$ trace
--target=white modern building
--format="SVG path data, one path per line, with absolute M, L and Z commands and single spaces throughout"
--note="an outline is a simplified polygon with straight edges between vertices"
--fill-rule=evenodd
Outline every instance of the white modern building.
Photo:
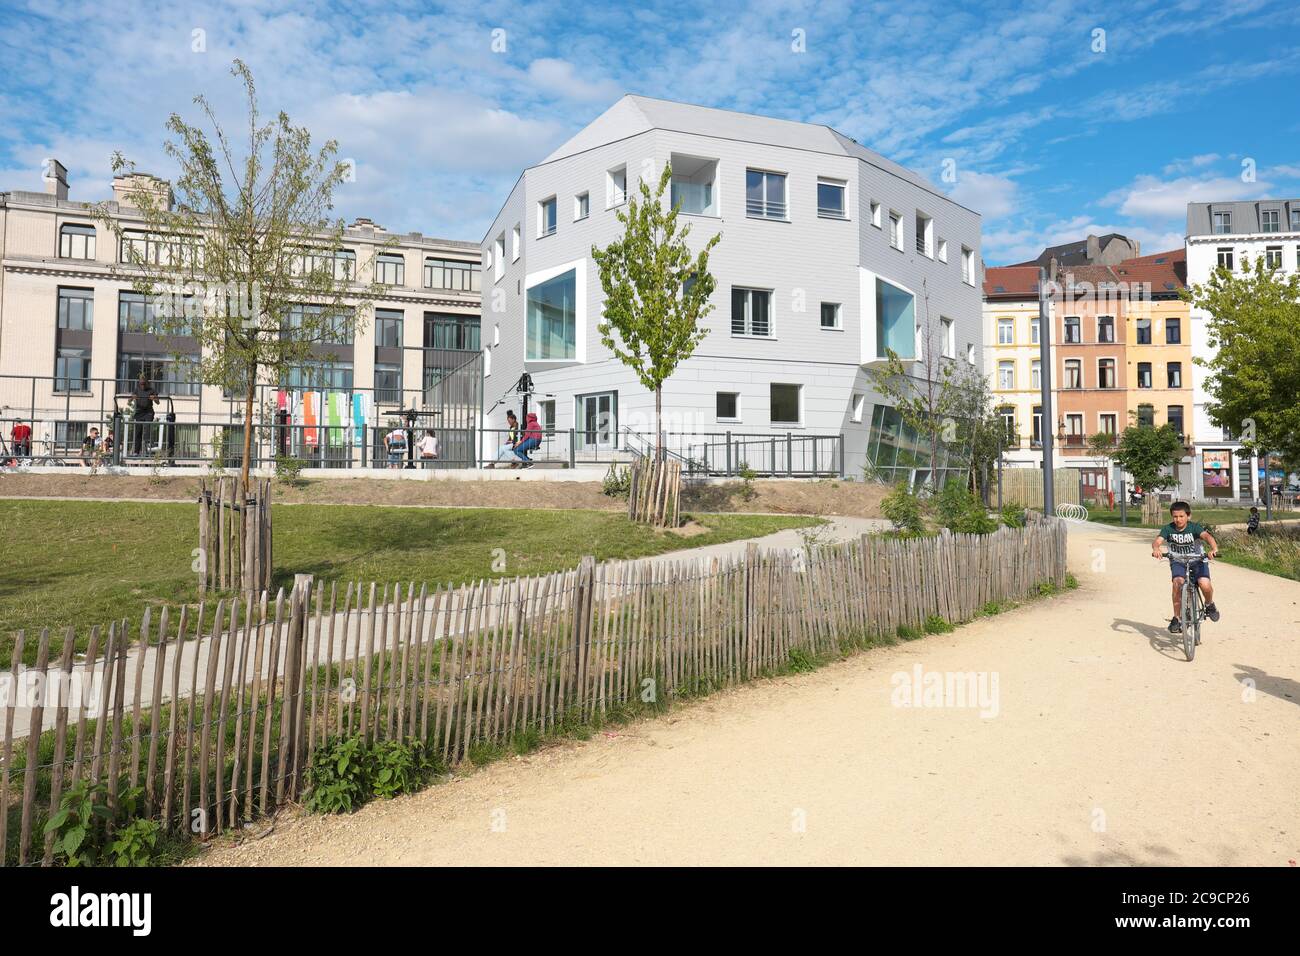
M 1300 270 L 1300 199 L 1237 202 L 1189 203 L 1187 214 L 1187 272 L 1189 285 L 1205 283 L 1220 265 L 1231 271 L 1252 268 L 1260 257 L 1272 268 L 1288 271 Z M 1206 312 L 1193 307 L 1190 313 L 1195 444 L 1194 469 L 1196 498 L 1262 499 L 1264 493 L 1260 481 L 1258 457 L 1244 451 L 1239 440 L 1243 426 L 1222 428 L 1212 425 L 1206 408 L 1209 396 L 1205 388 L 1206 370 L 1194 361 L 1213 356 L 1206 331 Z
M 507 396 L 524 371 L 533 377 L 534 407 L 557 437 L 574 428 L 577 455 L 630 442 L 627 431 L 654 434 L 654 396 L 602 345 L 598 331 L 603 295 L 591 247 L 605 247 L 624 231 L 616 216 L 644 178 L 654 185 L 667 162 L 673 165 L 672 193 L 695 249 L 721 232 L 708 264 L 717 283 L 703 343 L 664 385 L 664 428 L 694 438 L 669 443 L 687 454 L 711 456 L 710 470 L 721 470 L 727 450 L 754 468 L 778 473 L 843 470 L 857 476 L 868 458 L 888 477 L 917 477 L 929 457 L 870 387 L 867 369 L 882 362 L 888 347 L 913 362 L 930 353 L 938 360 L 975 365 L 981 361 L 980 218 L 919 177 L 829 127 L 627 95 L 538 164 L 524 170 L 483 241 L 483 340 L 490 353 L 486 397 Z M 486 427 L 501 428 L 512 398 L 488 412 Z

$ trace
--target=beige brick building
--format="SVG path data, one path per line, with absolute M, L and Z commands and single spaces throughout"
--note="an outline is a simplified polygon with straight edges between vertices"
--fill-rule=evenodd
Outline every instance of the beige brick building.
M 89 427 L 106 428 L 115 404 L 124 407 L 136 376 L 145 370 L 165 399 L 159 412 L 175 411 L 176 457 L 207 457 L 192 446 L 207 444 L 220 423 L 234 422 L 237 402 L 224 396 L 220 387 L 193 382 L 183 341 L 150 334 L 150 306 L 131 289 L 129 257 L 120 246 L 128 242 L 150 242 L 145 233 L 129 236 L 140 216 L 126 199 L 139 186 L 152 184 L 170 196 L 166 182 L 141 174 L 115 179 L 107 208 L 129 235 L 121 242 L 93 217 L 91 204 L 70 199 L 64 166 L 51 162 L 44 192 L 0 191 L 0 433 L 8 441 L 16 419 L 32 424 L 37 453 L 75 455 Z M 427 386 L 492 346 L 491 334 L 480 335 L 480 253 L 478 243 L 433 238 L 414 233 L 395 237 L 367 219 L 357 219 L 347 228 L 334 266 L 363 286 L 375 279 L 386 287 L 370 320 L 347 342 L 330 345 L 328 362 L 314 363 L 263 389 L 266 401 L 274 402 L 279 390 L 345 393 L 349 409 L 356 394 L 370 396 L 365 406 L 372 425 L 383 425 L 396 409 L 421 406 Z

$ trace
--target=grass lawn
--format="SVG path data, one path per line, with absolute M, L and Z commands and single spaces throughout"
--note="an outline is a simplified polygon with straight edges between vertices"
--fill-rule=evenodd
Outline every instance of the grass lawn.
M 1231 564 L 1300 581 L 1300 526 L 1292 524 L 1269 528 L 1263 528 L 1259 534 L 1249 536 L 1243 531 L 1232 531 L 1218 537 L 1220 546 L 1219 559 Z
M 583 555 L 592 554 L 599 560 L 641 557 L 761 535 L 817 523 L 819 518 L 766 515 L 700 515 L 694 520 L 708 530 L 689 537 L 632 524 L 620 513 L 568 510 L 421 509 L 316 505 L 275 506 L 273 551 L 276 585 L 291 585 L 294 573 L 311 573 L 323 580 L 440 583 L 541 573 L 575 566 Z M 23 658 L 34 662 L 36 650 L 32 629 L 74 626 L 80 630 L 124 617 L 136 625 L 146 604 L 179 604 L 198 600 L 192 553 L 197 544 L 197 506 L 192 504 L 0 500 L 0 548 L 6 557 L 0 567 L 0 670 L 8 668 L 12 653 L 12 632 L 25 628 L 29 634 Z M 497 574 L 492 571 L 496 548 L 504 550 L 505 568 Z M 78 633 L 81 648 L 87 634 Z
M 1192 520 L 1202 524 L 1214 527 L 1227 524 L 1245 524 L 1249 516 L 1249 508 L 1225 508 L 1193 507 Z M 1120 510 L 1108 510 L 1089 505 L 1088 509 L 1090 521 L 1116 525 L 1120 524 Z M 1144 525 L 1140 520 L 1140 508 L 1136 507 L 1128 509 L 1128 526 L 1157 528 L 1168 522 L 1169 518 L 1167 507 L 1159 524 Z M 1274 508 L 1274 522 L 1300 520 L 1300 511 L 1282 511 Z M 1261 527 L 1268 524 L 1264 518 L 1264 510 L 1261 506 Z

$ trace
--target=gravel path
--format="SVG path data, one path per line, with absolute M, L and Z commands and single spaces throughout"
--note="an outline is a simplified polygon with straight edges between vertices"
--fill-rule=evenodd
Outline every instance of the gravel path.
M 1223 564 L 1213 568 L 1223 620 L 1206 626 L 1205 642 L 1191 664 L 1164 628 L 1170 614 L 1167 566 L 1151 560 L 1147 533 L 1075 524 L 1069 554 L 1081 589 L 909 644 L 869 652 L 814 672 L 737 688 L 649 720 L 496 764 L 409 797 L 369 805 L 353 816 L 327 819 L 284 814 L 269 836 L 211 850 L 199 862 L 221 865 L 676 864 L 1050 864 L 1285 865 L 1300 858 L 1296 781 L 1300 776 L 1300 584 Z M 975 672 L 997 677 L 997 694 L 980 707 L 908 707 L 891 700 L 919 666 L 923 674 Z

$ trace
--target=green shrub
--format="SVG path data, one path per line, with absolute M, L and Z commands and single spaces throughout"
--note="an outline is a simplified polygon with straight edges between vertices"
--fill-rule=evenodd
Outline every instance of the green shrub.
M 138 818 L 116 832 L 116 838 L 107 849 L 113 866 L 120 867 L 149 866 L 153 864 L 161 828 L 159 822 Z
M 304 460 L 288 455 L 276 455 L 274 469 L 275 477 L 280 481 L 288 485 L 295 486 L 302 484 L 301 472 L 305 464 Z
M 418 790 L 437 768 L 437 763 L 428 753 L 424 744 L 418 741 L 405 742 L 394 740 L 388 740 L 374 744 L 370 751 L 371 791 L 375 797 L 386 799 Z
M 1002 508 L 1000 514 L 1000 519 L 1005 526 L 1018 528 L 1025 526 L 1025 509 L 1021 505 L 1013 503 L 1007 503 Z
M 602 482 L 602 492 L 607 496 L 626 499 L 630 495 L 631 479 L 631 468 L 627 466 L 620 466 L 612 462 Z
M 811 671 L 815 669 L 815 665 L 812 659 L 805 650 L 798 648 L 791 648 L 788 654 L 789 669 L 794 672 L 798 673 Z
M 359 735 L 344 738 L 332 738 L 314 753 L 306 775 L 308 791 L 305 803 L 308 810 L 317 813 L 335 814 L 352 812 L 360 806 L 371 792 L 371 756 Z
M 906 483 L 899 481 L 881 503 L 881 510 L 885 517 L 893 524 L 896 531 L 909 535 L 921 535 L 925 530 L 920 499 L 908 488 Z
M 899 625 L 896 630 L 896 635 L 900 640 L 909 641 L 917 639 L 922 636 L 922 632 L 908 625 Z
M 998 528 L 998 522 L 988 516 L 986 508 L 976 495 L 960 484 L 950 483 L 941 491 L 936 500 L 936 512 L 941 525 L 956 533 L 979 534 L 990 534 Z
M 112 814 L 106 805 L 107 789 L 103 784 L 90 785 L 85 779 L 78 781 L 63 794 L 58 809 L 45 825 L 44 835 L 54 835 L 53 852 L 55 861 L 70 867 L 96 866 L 99 862 Z
M 757 474 L 745 461 L 741 461 L 735 471 L 742 481 L 741 496 L 745 501 L 752 501 L 757 495 L 757 491 L 754 484 Z
M 931 634 L 946 633 L 951 632 L 955 629 L 953 625 L 938 615 L 929 615 L 924 624 L 924 628 L 925 632 Z

